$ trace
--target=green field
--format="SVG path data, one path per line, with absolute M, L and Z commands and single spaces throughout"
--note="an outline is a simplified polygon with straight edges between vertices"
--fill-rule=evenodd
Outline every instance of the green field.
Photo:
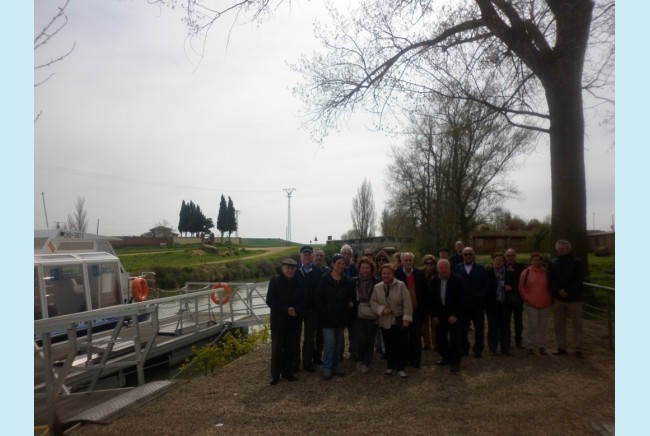
M 221 245 L 212 246 L 196 244 L 192 245 L 129 247 L 116 249 L 117 254 L 125 268 L 132 277 L 145 272 L 155 272 L 158 286 L 164 289 L 172 289 L 181 287 L 186 281 L 238 281 L 256 279 L 266 280 L 276 273 L 280 263 L 280 259 L 297 254 L 297 246 L 264 247 Z
M 118 255 L 124 266 L 129 272 L 149 270 L 160 267 L 197 267 L 212 263 L 233 260 L 266 252 L 262 249 L 254 249 L 243 247 L 231 248 L 219 248 L 211 249 L 201 245 L 189 245 L 185 246 L 163 247 L 130 247 L 116 250 Z
M 240 280 L 252 278 L 267 279 L 275 273 L 281 259 L 290 256 L 297 256 L 299 243 L 287 246 L 283 239 L 244 239 L 245 245 L 237 246 L 224 244 L 213 246 L 197 244 L 193 245 L 130 247 L 115 249 L 128 273 L 136 275 L 144 271 L 155 271 L 158 277 L 166 277 L 168 286 L 177 286 L 185 281 L 196 280 Z M 602 286 L 615 287 L 615 256 L 599 257 L 589 254 L 590 282 Z M 491 264 L 491 257 L 487 255 L 478 255 L 476 261 L 486 266 Z M 518 253 L 518 261 L 527 264 L 529 256 L 527 253 Z

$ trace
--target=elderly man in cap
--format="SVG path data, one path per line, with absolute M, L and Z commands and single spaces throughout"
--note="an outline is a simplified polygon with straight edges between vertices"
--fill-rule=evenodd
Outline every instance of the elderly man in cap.
M 304 333 L 302 347 L 302 361 L 303 369 L 309 372 L 314 372 L 314 364 L 322 364 L 322 353 L 323 343 L 322 332 L 318 327 L 318 313 L 314 301 L 314 297 L 317 285 L 325 271 L 313 263 L 313 248 L 307 245 L 300 248 L 300 254 L 301 262 L 298 266 L 297 276 L 303 284 L 307 295 L 306 304 L 303 314 Z M 297 352 L 294 357 L 293 366 L 294 371 L 299 369 L 300 361 L 300 333 L 297 338 L 296 347 Z
M 296 276 L 297 262 L 290 258 L 282 260 L 281 273 L 270 280 L 266 299 L 266 303 L 270 308 L 270 318 L 272 345 L 271 368 L 271 377 L 270 384 L 274 385 L 278 383 L 280 376 L 289 381 L 297 380 L 292 371 L 292 365 L 296 342 L 299 340 L 302 311 L 305 305 L 306 295 L 302 281 Z

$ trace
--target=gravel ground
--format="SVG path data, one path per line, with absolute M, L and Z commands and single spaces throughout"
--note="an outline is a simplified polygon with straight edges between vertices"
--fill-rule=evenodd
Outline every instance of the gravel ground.
M 608 350 L 604 326 L 586 322 L 585 360 L 573 356 L 527 356 L 524 350 L 514 350 L 513 357 L 484 355 L 481 359 L 463 358 L 461 374 L 451 375 L 447 367 L 436 367 L 437 353 L 425 350 L 421 369 L 407 369 L 409 380 L 383 376 L 386 361 L 376 358 L 368 375 L 355 371 L 356 363 L 345 358 L 342 367 L 347 376 L 324 382 L 318 373 L 298 372 L 299 381 L 291 383 L 281 380 L 277 386 L 269 386 L 270 346 L 266 345 L 236 361 L 209 377 L 194 379 L 153 400 L 133 409 L 106 425 L 86 425 L 75 431 L 74 435 L 122 435 L 126 434 L 199 435 L 243 434 L 248 435 L 297 434 L 392 434 L 427 435 L 431 434 L 568 435 L 603 434 L 603 426 L 614 429 L 614 352 Z M 551 338 L 549 351 L 555 349 Z

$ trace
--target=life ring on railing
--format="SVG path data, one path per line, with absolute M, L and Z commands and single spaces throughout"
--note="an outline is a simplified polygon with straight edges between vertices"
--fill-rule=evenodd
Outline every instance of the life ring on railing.
M 225 304 L 229 302 L 232 292 L 231 287 L 226 283 L 219 282 L 211 286 L 211 289 L 223 288 L 225 292 L 223 300 L 221 300 L 216 293 L 209 294 L 211 299 L 215 304 Z
M 131 286 L 131 293 L 134 301 L 139 302 L 144 301 L 148 298 L 149 292 L 147 281 L 142 277 L 137 277 L 132 280 Z

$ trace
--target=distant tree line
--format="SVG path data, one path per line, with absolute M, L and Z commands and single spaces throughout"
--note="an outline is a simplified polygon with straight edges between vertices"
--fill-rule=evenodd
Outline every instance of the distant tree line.
M 192 201 L 187 202 L 183 199 L 180 210 L 178 230 L 181 235 L 186 235 L 197 236 L 201 234 L 212 234 L 211 229 L 215 227 L 213 219 L 206 217 L 201 210 L 200 206 Z M 221 241 L 223 242 L 224 233 L 228 233 L 229 240 L 232 233 L 237 231 L 237 222 L 236 211 L 232 200 L 229 196 L 227 203 L 222 193 L 216 226 L 221 235 Z
M 201 210 L 200 206 L 192 201 L 187 203 L 183 199 L 181 206 L 179 217 L 178 231 L 182 235 L 189 235 L 196 236 L 202 234 L 210 233 L 210 229 L 214 227 L 214 224 L 212 219 L 205 216 Z
M 221 242 L 223 242 L 224 233 L 228 232 L 228 240 L 230 241 L 231 233 L 237 231 L 238 226 L 235 207 L 234 209 L 234 203 L 229 195 L 227 204 L 223 193 L 220 200 L 220 204 L 217 221 L 217 229 L 219 230 L 221 237 Z

